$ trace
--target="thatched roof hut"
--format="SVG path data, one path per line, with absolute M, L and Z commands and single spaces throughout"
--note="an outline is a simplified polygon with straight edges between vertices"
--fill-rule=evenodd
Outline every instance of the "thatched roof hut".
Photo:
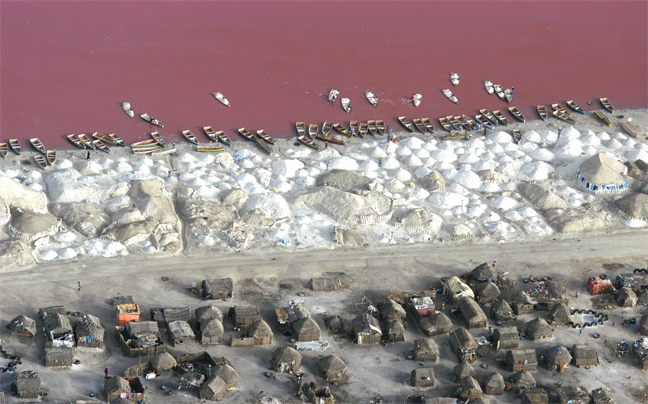
M 491 308 L 491 318 L 496 321 L 508 321 L 513 319 L 513 311 L 508 302 L 503 299 L 499 299 L 492 303 Z
M 71 325 L 66 315 L 58 313 L 51 313 L 46 315 L 43 319 L 44 325 L 48 334 L 50 340 L 55 339 L 66 334 L 73 335 L 73 330 Z
M 616 401 L 614 393 L 610 390 L 601 387 L 596 389 L 591 392 L 591 404 L 615 404 Z
M 210 379 L 203 384 L 199 389 L 199 398 L 209 400 L 216 401 L 224 395 L 227 391 L 227 385 L 225 381 L 217 375 L 213 375 Z
M 414 341 L 414 346 L 413 350 L 414 360 L 421 362 L 425 361 L 429 361 L 436 362 L 439 355 L 439 348 L 436 342 L 432 339 L 428 338 L 418 339 Z
M 218 364 L 214 369 L 212 374 L 217 376 L 221 378 L 225 382 L 227 390 L 234 390 L 238 387 L 239 377 L 238 373 L 231 365 L 227 364 Z
M 410 382 L 412 386 L 417 387 L 433 387 L 435 383 L 435 377 L 433 368 L 418 368 L 411 371 Z
M 550 348 L 547 352 L 544 358 L 545 363 L 549 370 L 556 370 L 563 374 L 565 368 L 568 367 L 572 360 L 572 356 L 566 347 L 559 345 L 557 345 Z
M 418 323 L 423 332 L 426 336 L 431 337 L 437 335 L 449 333 L 452 329 L 452 320 L 448 316 L 441 312 L 438 312 L 431 316 L 421 318 Z
M 168 323 L 168 332 L 169 338 L 174 347 L 182 343 L 186 343 L 195 341 L 195 334 L 193 330 L 187 321 L 181 320 L 173 321 Z
M 201 321 L 199 326 L 200 336 L 199 342 L 204 345 L 211 344 L 222 344 L 224 337 L 224 327 L 222 323 L 218 318 L 214 317 Z
M 161 353 L 157 354 L 150 360 L 150 364 L 153 369 L 157 371 L 167 371 L 172 369 L 177 363 L 176 359 L 170 354 L 166 352 Z
M 461 362 L 467 362 L 471 363 L 475 361 L 478 347 L 478 343 L 472 334 L 470 334 L 464 327 L 460 327 L 449 333 L 449 343 L 452 350 L 457 356 Z
M 55 368 L 62 369 L 71 367 L 74 360 L 74 348 L 68 347 L 45 347 L 45 366 Z
M 131 391 L 131 387 L 129 382 L 125 379 L 121 377 L 117 376 L 113 376 L 105 379 L 104 384 L 104 391 L 107 398 L 107 402 L 111 403 L 121 398 L 122 394 L 130 395 Z
M 295 332 L 297 341 L 303 342 L 314 341 L 319 341 L 321 332 L 319 326 L 315 320 L 311 317 L 305 317 L 307 318 L 302 318 L 292 323 L 292 326 Z
M 272 355 L 271 360 L 271 369 L 276 372 L 285 373 L 294 372 L 298 372 L 302 364 L 302 355 L 298 351 L 291 347 L 283 347 L 275 350 Z
M 579 367 L 582 366 L 595 366 L 599 364 L 599 360 L 598 353 L 595 346 L 591 345 L 580 344 L 576 344 L 572 346 L 572 353 L 574 364 Z
M 615 298 L 618 303 L 620 307 L 635 307 L 638 300 L 637 296 L 633 290 L 627 287 L 623 287 L 616 293 Z
M 454 378 L 458 381 L 468 376 L 474 377 L 476 374 L 474 367 L 470 363 L 466 362 L 462 362 L 453 368 L 453 372 Z
M 17 394 L 20 399 L 39 399 L 42 393 L 41 382 L 36 373 L 31 371 L 23 371 L 18 374 L 16 380 L 16 384 Z
M 648 314 L 644 314 L 640 319 L 639 322 L 638 327 L 639 325 L 639 331 L 641 335 L 648 336 Z
M 13 333 L 23 336 L 27 336 L 32 337 L 36 335 L 37 329 L 35 320 L 32 319 L 24 315 L 20 315 L 11 320 L 8 326 L 9 330 Z
M 493 372 L 485 378 L 484 383 L 484 390 L 485 394 L 492 395 L 503 395 L 505 388 L 505 384 L 503 376 L 498 372 Z
M 466 324 L 467 328 L 481 328 L 486 327 L 487 323 L 487 318 L 485 314 L 480 306 L 476 301 L 471 298 L 464 297 L 459 300 L 458 303 L 462 316 Z
M 488 303 L 493 301 L 501 295 L 500 289 L 498 288 L 496 284 L 490 281 L 485 282 L 481 282 L 473 286 L 477 301 L 481 303 Z
M 534 309 L 533 307 L 533 303 L 529 295 L 524 291 L 518 291 L 511 300 L 511 305 L 516 315 L 520 315 L 529 314 L 533 313 Z
M 545 281 L 544 286 L 546 293 L 546 299 L 550 301 L 557 300 L 562 301 L 566 303 L 569 301 L 568 299 L 566 290 L 561 282 L 554 280 Z
M 516 349 L 507 351 L 506 358 L 507 363 L 511 366 L 511 372 L 526 371 L 533 371 L 537 370 L 538 360 L 537 355 L 535 349 Z
M 510 380 L 513 384 L 518 390 L 536 388 L 536 382 L 530 372 L 525 370 L 521 370 L 514 373 L 510 376 Z
M 320 358 L 317 362 L 318 368 L 322 373 L 327 382 L 337 385 L 338 384 L 347 382 L 349 378 L 348 370 L 346 365 L 343 360 L 338 357 L 334 355 L 331 355 Z
M 374 317 L 367 313 L 365 313 L 352 320 L 352 330 L 354 339 L 357 344 L 376 344 L 381 342 L 382 338 L 382 332 L 378 320 Z
M 260 314 L 258 306 L 235 306 L 230 309 L 229 314 L 233 317 L 236 327 L 245 327 L 250 325 L 256 321 L 260 320 Z
M 581 404 L 590 404 L 591 399 L 587 391 L 582 390 L 577 388 L 573 386 L 566 386 L 558 388 L 558 397 L 560 403 Z
M 485 262 L 474 268 L 469 274 L 469 276 L 479 282 L 484 282 L 488 281 L 492 282 L 496 282 L 498 277 L 497 272 L 493 266 Z
M 400 304 L 395 301 L 391 299 L 387 298 L 378 305 L 378 308 L 381 316 L 384 321 L 392 321 L 397 320 L 402 321 L 406 319 L 406 312 L 404 308 Z
M 254 340 L 254 345 L 268 345 L 272 343 L 273 333 L 269 325 L 263 319 L 258 319 L 249 326 L 246 331 L 246 337 L 253 338 Z
M 201 282 L 201 286 L 198 291 L 199 296 L 202 296 L 203 300 L 216 299 L 231 299 L 233 296 L 233 282 L 231 278 L 225 278 L 223 279 L 206 279 Z
M 553 329 L 547 322 L 547 321 L 541 318 L 536 318 L 526 323 L 526 338 L 535 341 L 539 339 L 551 338 L 553 335 Z
M 222 322 L 223 320 L 223 313 L 221 309 L 213 305 L 204 306 L 200 307 L 195 310 L 195 318 L 197 325 L 207 320 L 215 318 Z
M 564 303 L 557 303 L 550 307 L 548 318 L 554 322 L 554 323 L 564 325 L 568 324 L 572 321 L 571 314 L 569 307 Z
M 522 404 L 549 404 L 548 393 L 542 388 L 530 388 L 524 390 L 521 394 Z
M 311 289 L 314 291 L 336 291 L 342 289 L 342 284 L 340 278 L 312 278 L 311 281 Z
M 621 211 L 627 218 L 639 220 L 648 220 L 648 195 L 640 193 L 627 195 L 613 202 L 615 207 Z
M 103 348 L 105 330 L 100 324 L 100 320 L 95 316 L 84 314 L 78 321 L 74 323 L 74 331 L 77 343 L 77 346 L 89 348 Z
M 385 338 L 389 341 L 401 342 L 405 340 L 405 326 L 403 322 L 399 320 L 394 320 L 386 323 L 385 328 L 385 333 L 384 331 Z
M 510 327 L 500 327 L 495 329 L 493 335 L 493 345 L 498 349 L 502 349 L 517 348 L 519 344 L 519 333 L 517 327 L 512 326 Z
M 473 400 L 478 398 L 482 396 L 483 392 L 479 384 L 475 378 L 471 376 L 466 376 L 459 381 L 459 397 L 465 400 Z

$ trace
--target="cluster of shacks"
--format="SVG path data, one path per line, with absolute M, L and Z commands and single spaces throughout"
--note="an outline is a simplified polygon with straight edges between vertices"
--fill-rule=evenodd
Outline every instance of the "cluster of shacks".
M 257 345 L 272 345 L 273 333 L 268 323 L 261 319 L 258 306 L 235 306 L 230 308 L 228 315 L 231 317 L 236 328 L 241 329 L 239 337 L 232 337 L 230 344 L 233 347 L 248 347 Z
M 201 344 L 208 345 L 222 344 L 224 339 L 223 313 L 218 307 L 211 305 L 200 307 L 195 310 L 195 315 L 196 327 L 198 331 L 198 339 Z

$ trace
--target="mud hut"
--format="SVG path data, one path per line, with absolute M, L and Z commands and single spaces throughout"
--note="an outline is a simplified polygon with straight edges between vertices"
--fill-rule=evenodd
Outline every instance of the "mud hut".
M 43 319 L 43 320 L 47 337 L 46 346 L 49 347 L 72 347 L 74 344 L 74 336 L 72 327 L 66 315 L 58 313 L 45 313 Z
M 442 312 L 439 312 L 431 316 L 421 318 L 418 323 L 423 332 L 427 337 L 431 337 L 436 335 L 445 334 L 449 333 L 452 329 L 453 324 L 450 318 Z
M 335 385 L 345 383 L 348 381 L 349 377 L 347 366 L 342 359 L 334 355 L 330 355 L 321 358 L 316 362 L 326 381 Z
M 521 399 L 523 404 L 548 404 L 549 402 L 548 393 L 542 388 L 537 388 L 533 388 L 525 389 L 521 394 Z
M 579 404 L 590 404 L 591 399 L 589 394 L 585 391 L 577 388 L 573 386 L 566 386 L 558 388 L 558 398 L 560 403 Z
M 529 314 L 533 313 L 534 309 L 533 307 L 533 303 L 531 299 L 527 293 L 523 291 L 519 291 L 516 293 L 511 301 L 511 305 L 516 315 L 522 315 Z
M 475 378 L 471 376 L 467 376 L 462 379 L 458 382 L 459 397 L 464 400 L 474 400 L 482 396 L 483 392 L 479 384 Z
M 157 322 L 160 328 L 168 327 L 168 324 L 175 321 L 184 321 L 188 323 L 191 321 L 191 309 L 188 307 L 176 307 L 172 308 L 151 308 L 150 311 L 152 320 Z
M 488 281 L 493 282 L 497 282 L 498 276 L 494 266 L 490 265 L 485 262 L 476 267 L 469 273 L 469 277 L 479 282 L 486 282 Z
M 340 278 L 311 278 L 311 289 L 314 291 L 336 291 L 342 289 L 342 283 Z
M 159 332 L 158 323 L 154 321 L 131 321 L 120 327 L 117 327 L 117 338 L 124 353 L 129 357 L 153 355 L 166 350 L 160 337 Z
M 413 387 L 419 387 L 423 388 L 428 387 L 433 387 L 435 383 L 435 377 L 433 368 L 418 368 L 411 371 L 410 382 Z
M 438 358 L 439 354 L 439 348 L 436 342 L 432 339 L 428 338 L 418 339 L 414 341 L 414 346 L 413 350 L 414 360 L 421 362 L 427 361 L 436 362 Z
M 195 335 L 191 327 L 187 321 L 178 320 L 176 321 L 172 321 L 168 323 L 168 333 L 169 339 L 174 347 L 184 343 L 190 343 L 195 341 Z
M 513 319 L 513 311 L 509 304 L 506 300 L 500 299 L 491 304 L 491 318 L 496 321 L 500 321 L 502 322 L 509 321 Z
M 435 304 L 433 300 L 430 296 L 419 296 L 415 297 L 412 297 L 410 301 L 410 308 L 413 315 L 417 321 L 420 321 L 422 318 L 431 316 L 436 313 L 436 309 Z
M 170 354 L 166 352 L 164 352 L 155 355 L 150 361 L 150 364 L 153 369 L 159 372 L 171 370 L 177 363 L 176 359 Z
M 136 403 L 144 401 L 145 397 L 144 391 L 144 387 L 138 376 L 129 381 L 119 376 L 115 376 L 105 379 L 104 384 L 104 390 L 107 398 L 107 402 L 111 403 L 116 402 L 123 402 L 124 399 Z
M 319 341 L 321 332 L 319 326 L 315 320 L 311 317 L 307 317 L 298 320 L 292 323 L 292 327 L 296 335 L 297 341 L 302 342 L 315 341 Z
M 72 366 L 74 359 L 74 349 L 66 347 L 45 347 L 45 359 L 44 363 L 46 367 L 54 368 L 59 369 L 64 369 L 69 368 Z
M 467 328 L 482 328 L 486 327 L 487 323 L 487 318 L 485 314 L 479 305 L 476 301 L 470 298 L 461 298 L 458 302 L 459 308 Z
M 500 296 L 501 294 L 500 290 L 494 282 L 488 281 L 486 282 L 481 282 L 473 286 L 473 289 L 475 293 L 476 299 L 479 303 L 488 303 L 492 302 Z
M 385 328 L 385 333 L 384 333 L 386 340 L 393 342 L 401 342 L 405 340 L 405 326 L 403 322 L 398 320 L 393 320 L 395 321 L 390 321 L 386 323 Z
M 20 399 L 40 399 L 42 394 L 41 379 L 39 379 L 37 373 L 30 371 L 24 371 L 17 374 L 16 379 L 16 390 L 17 394 Z
M 595 346 L 591 345 L 580 344 L 576 344 L 572 346 L 572 353 L 574 365 L 578 367 L 585 366 L 595 366 L 599 364 L 599 360 L 598 353 Z
M 271 360 L 271 368 L 273 371 L 281 373 L 298 372 L 302 364 L 302 356 L 296 349 L 289 347 L 283 347 L 275 350 L 272 355 Z
M 541 339 L 551 338 L 553 335 L 553 329 L 547 322 L 547 321 L 541 318 L 536 318 L 526 323 L 526 338 L 535 341 Z
M 513 384 L 517 391 L 531 389 L 536 387 L 536 382 L 531 373 L 525 370 L 521 370 L 512 374 L 509 379 Z
M 515 349 L 507 351 L 506 358 L 506 362 L 510 367 L 510 372 L 529 371 L 537 371 L 538 360 L 537 355 L 535 349 Z
M 354 341 L 358 344 L 377 344 L 381 342 L 382 338 L 382 333 L 378 319 L 367 313 L 365 313 L 353 319 L 352 324 L 352 330 Z
M 601 387 L 596 389 L 591 392 L 591 404 L 615 404 L 616 402 L 614 393 L 610 390 Z
M 544 358 L 544 362 L 549 370 L 556 370 L 560 373 L 564 373 L 565 368 L 568 367 L 572 360 L 572 356 L 565 346 L 557 345 L 548 350 Z
M 475 361 L 477 356 L 478 343 L 472 334 L 470 334 L 464 327 L 460 327 L 449 333 L 449 343 L 452 350 L 457 356 L 460 362 L 466 362 L 471 363 Z
M 213 305 L 209 305 L 207 306 L 203 306 L 195 309 L 195 320 L 197 324 L 199 324 L 207 320 L 213 319 L 215 318 L 222 322 L 223 320 L 223 314 L 221 310 L 217 307 Z
M 227 391 L 226 382 L 221 378 L 217 375 L 213 375 L 210 379 L 205 382 L 199 389 L 199 398 L 213 401 L 217 401 L 225 395 Z
M 21 336 L 34 337 L 37 331 L 36 322 L 32 319 L 24 315 L 20 315 L 13 319 L 12 319 L 8 326 L 7 326 L 11 333 L 16 334 Z
M 639 322 L 638 327 L 639 325 L 639 331 L 641 335 L 648 336 L 648 314 L 644 314 L 640 319 Z
M 484 390 L 485 394 L 492 395 L 503 395 L 505 388 L 505 384 L 503 376 L 498 372 L 493 372 L 485 378 L 484 383 Z
M 549 303 L 556 303 L 560 302 L 568 304 L 569 302 L 567 295 L 566 289 L 561 282 L 553 280 L 549 280 L 544 282 L 544 292 L 543 296 L 545 300 Z
M 404 321 L 406 318 L 406 311 L 400 304 L 395 301 L 391 299 L 387 298 L 378 305 L 378 307 L 381 317 L 385 322 L 396 321 Z
M 637 296 L 633 290 L 627 287 L 623 287 L 616 293 L 615 298 L 620 307 L 627 307 L 631 308 L 636 306 L 638 300 Z
M 571 314 L 569 307 L 564 303 L 556 303 L 549 309 L 548 319 L 552 321 L 556 324 L 565 325 L 569 324 L 572 321 Z
M 245 327 L 249 326 L 260 319 L 260 315 L 258 306 L 235 306 L 231 308 L 228 314 L 232 316 L 236 327 Z
M 470 363 L 466 362 L 462 362 L 453 368 L 453 374 L 456 381 L 459 381 L 464 378 L 469 376 L 473 377 L 477 374 L 474 368 Z
M 224 337 L 224 327 L 221 321 L 217 317 L 213 317 L 202 321 L 199 324 L 199 342 L 204 345 L 222 344 Z
M 299 386 L 299 391 L 297 395 L 300 397 L 302 402 L 306 402 L 316 404 L 335 404 L 335 399 L 328 386 L 317 386 L 314 382 L 308 383 L 302 382 Z
M 104 337 L 105 331 L 103 327 L 101 326 L 100 321 L 97 317 L 87 314 L 83 314 L 83 315 L 75 319 L 73 327 L 78 347 L 93 348 L 103 349 L 104 344 Z
M 206 279 L 200 282 L 200 287 L 194 291 L 204 300 L 225 300 L 233 298 L 233 282 L 231 278 L 225 278 L 223 279 Z
M 493 335 L 493 345 L 497 349 L 504 349 L 517 348 L 519 344 L 519 340 L 518 329 L 514 326 L 509 327 L 500 327 L 495 329 Z
M 272 344 L 273 333 L 269 325 L 263 320 L 259 319 L 251 324 L 248 328 L 246 332 L 246 337 L 254 339 L 254 345 L 268 345 Z
M 226 390 L 231 391 L 237 389 L 239 380 L 239 375 L 237 371 L 229 364 L 224 363 L 216 366 L 213 370 L 212 374 L 217 376 L 221 378 L 225 383 Z

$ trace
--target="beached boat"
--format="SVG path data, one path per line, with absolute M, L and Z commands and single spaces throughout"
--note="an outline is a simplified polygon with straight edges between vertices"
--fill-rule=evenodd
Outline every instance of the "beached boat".
M 266 142 L 262 139 L 257 137 L 251 132 L 244 128 L 239 128 L 238 133 L 245 138 L 255 143 L 265 152 L 269 154 L 272 152 L 271 146 Z
M 164 148 L 162 147 L 158 150 L 153 151 L 149 154 L 152 156 L 157 156 L 168 155 L 176 152 L 177 151 L 176 148 Z
M 359 122 L 355 120 L 351 120 L 349 124 L 350 130 L 352 136 L 359 136 Z
M 121 105 L 124 111 L 128 116 L 132 118 L 134 117 L 134 113 L 129 102 L 125 102 L 121 104 Z
M 79 148 L 84 149 L 86 148 L 85 144 L 80 140 L 76 134 L 69 134 L 68 136 L 67 134 L 67 139 L 73 144 Z
M 509 122 L 508 120 L 500 110 L 495 110 L 497 111 L 493 111 L 494 116 L 498 119 L 499 123 L 503 125 L 508 127 L 509 126 Z
M 104 143 L 100 140 L 97 139 L 93 141 L 93 145 L 95 146 L 97 150 L 107 153 L 110 153 L 110 150 L 105 143 Z
M 225 148 L 219 145 L 209 144 L 199 144 L 196 149 L 197 152 L 222 152 L 226 149 Z
M 425 134 L 426 132 L 426 128 L 421 118 L 414 118 L 412 121 L 413 123 L 420 133 Z
M 556 111 L 558 110 L 565 109 L 563 108 L 558 104 L 560 103 L 553 103 L 555 104 L 551 104 L 552 110 Z
M 585 114 L 585 112 L 577 103 L 572 100 L 568 100 L 570 101 L 567 101 L 567 105 L 573 110 L 579 113 L 584 114 Z
M 218 141 L 219 142 L 227 146 L 231 146 L 231 141 L 230 139 L 225 132 L 221 130 L 222 131 L 217 131 L 216 130 L 215 135 Z
M 347 113 L 351 111 L 350 99 L 348 98 L 342 98 L 341 101 L 342 108 L 343 108 L 346 113 L 347 111 Z
M 297 137 L 297 138 L 299 142 L 307 146 L 316 150 L 319 150 L 319 147 L 315 142 L 304 135 L 301 135 Z
M 468 131 L 473 130 L 472 126 L 467 122 L 463 120 L 461 116 L 454 116 L 453 119 L 453 121 L 458 123 L 461 128 L 465 131 Z
M 365 122 L 360 122 L 359 127 L 359 133 L 360 137 L 363 137 L 367 135 L 368 133 L 368 124 Z
M 189 130 L 183 130 L 182 133 L 183 137 L 188 141 L 191 143 L 198 145 L 198 141 L 195 135 Z
M 46 158 L 42 155 L 38 155 L 38 154 L 33 156 L 35 161 L 40 168 L 42 169 L 46 169 L 47 167 L 47 162 Z
M 217 100 L 229 108 L 231 105 L 228 99 L 224 97 L 223 93 L 217 92 L 212 93 L 212 94 L 215 98 Z
M 442 91 L 445 96 L 451 101 L 456 104 L 458 104 L 458 100 L 456 96 L 454 96 L 451 90 L 447 89 L 443 89 Z
M 46 151 L 46 159 L 49 164 L 50 165 L 54 165 L 57 159 L 56 150 L 52 149 Z
M 306 130 L 305 123 L 303 122 L 296 122 L 295 127 L 296 125 L 296 129 L 298 136 L 305 136 L 306 134 Z
M 475 121 L 482 127 L 486 128 L 490 130 L 494 130 L 494 125 L 487 119 L 481 114 L 477 114 L 475 117 Z
M 141 149 L 159 147 L 161 146 L 153 139 L 148 139 L 146 140 L 140 141 L 133 143 L 130 145 L 132 149 Z
M 317 140 L 327 143 L 330 143 L 343 146 L 345 145 L 345 142 L 341 140 L 334 138 L 330 136 L 325 136 L 319 133 L 316 137 Z
M 466 132 L 460 132 L 448 135 L 442 137 L 442 140 L 446 141 L 449 140 L 466 140 L 470 139 L 471 136 Z
M 597 119 L 602 123 L 609 127 L 611 127 L 612 126 L 610 121 L 608 117 L 601 111 L 595 111 L 593 115 Z
M 264 140 L 267 143 L 273 145 L 276 143 L 276 140 L 266 133 L 265 132 L 262 128 L 261 130 L 257 130 L 257 136 Z
M 92 138 L 102 141 L 103 143 L 115 145 L 114 141 L 108 135 L 104 135 L 98 132 L 94 132 L 91 136 L 92 136 Z
M 333 125 L 333 129 L 340 134 L 347 136 L 349 136 L 349 131 L 347 131 L 340 123 L 336 123 L 334 124 Z
M 444 130 L 451 132 L 452 130 L 452 128 L 449 121 L 448 122 L 448 118 L 444 117 L 441 117 L 437 119 L 439 120 L 439 121 Z
M 600 98 L 600 102 L 602 106 L 610 112 L 612 113 L 614 112 L 614 108 L 612 104 L 609 100 L 608 98 Z
M 243 137 L 251 141 L 256 142 L 256 138 L 253 133 L 244 128 L 239 128 L 238 131 L 239 134 Z
M 21 147 L 18 139 L 10 139 L 9 141 L 9 145 L 12 150 L 18 155 L 22 154 L 21 153 Z
M 504 89 L 501 85 L 497 84 L 494 84 L 493 87 L 494 91 L 499 98 L 505 101 L 506 101 L 506 96 L 504 90 Z
M 627 133 L 633 137 L 638 138 L 640 138 L 639 133 L 639 132 L 636 127 L 629 122 L 621 122 L 620 125 Z
M 32 138 L 31 137 L 30 142 L 35 149 L 40 152 L 44 154 L 46 153 L 46 150 L 42 142 L 37 138 Z
M 491 81 L 484 81 L 484 85 L 487 92 L 491 95 L 495 94 L 494 93 L 493 82 Z
M 521 112 L 517 107 L 510 107 L 508 108 L 510 112 L 515 118 L 524 123 L 526 122 L 526 120 L 524 116 Z
M 160 127 L 164 127 L 164 125 L 162 122 L 146 113 L 142 114 L 141 113 L 140 117 L 147 122 L 153 125 Z
M 431 134 L 433 134 L 434 128 L 430 118 L 422 118 L 422 121 L 425 126 L 427 132 Z
M 8 144 L 6 143 L 0 143 L 0 154 L 3 158 L 7 158 L 8 152 Z
M 398 117 L 399 122 L 407 129 L 412 132 L 415 132 L 415 128 L 411 121 L 407 118 L 405 116 L 402 116 Z
M 460 75 L 457 73 L 451 73 L 450 78 L 450 80 L 452 84 L 454 87 L 458 86 L 458 85 L 460 81 Z
M 373 135 L 373 136 L 377 136 L 378 134 L 378 133 L 375 120 L 368 120 L 367 124 L 368 126 L 369 133 Z
M 511 103 L 513 96 L 514 92 L 514 88 L 510 88 L 512 89 L 505 89 L 504 92 L 505 99 L 507 103 Z
M 476 121 L 467 115 L 466 114 L 462 114 L 462 118 L 473 130 L 477 130 L 480 128 Z
M 515 141 L 515 143 L 519 143 L 521 140 L 521 132 L 519 129 L 515 129 L 514 131 L 513 129 L 513 137 Z
M 576 120 L 568 114 L 566 110 L 564 109 L 557 109 L 559 110 L 554 110 L 553 113 L 554 117 L 569 123 L 572 124 L 576 124 Z
M 498 120 L 497 119 L 493 114 L 493 113 L 486 109 L 480 109 L 480 113 L 494 125 L 496 125 L 498 124 Z
M 164 147 L 165 146 L 165 142 L 159 132 L 155 131 L 151 133 L 151 136 L 159 145 Z
M 217 142 L 218 140 L 217 136 L 216 138 L 216 133 L 214 129 L 210 126 L 206 126 L 202 128 L 206 136 L 212 141 Z
M 548 116 L 547 110 L 545 106 L 546 105 L 539 105 L 538 104 L 537 109 L 538 114 L 543 121 L 547 121 L 546 120 Z
M 85 146 L 85 147 L 93 150 L 96 148 L 95 147 L 92 143 L 92 139 L 85 134 L 80 134 L 79 133 L 78 138 Z
M 312 139 L 310 140 L 314 140 L 318 133 L 318 129 L 319 129 L 317 124 L 309 124 L 308 129 L 308 136 Z
M 463 129 L 461 124 L 457 118 L 458 117 L 451 116 L 447 116 L 448 121 L 453 129 L 457 131 L 461 131 Z
M 112 133 L 107 135 L 113 142 L 113 144 L 119 146 L 124 147 L 125 145 L 125 143 L 123 139 L 119 136 L 114 133 Z
M 422 99 L 422 95 L 418 93 L 412 95 L 412 101 L 414 106 L 417 107 L 421 104 Z
M 324 136 L 328 136 L 330 133 L 332 129 L 332 122 L 328 121 L 325 121 L 322 126 L 322 133 Z
M 365 92 L 365 94 L 368 101 L 375 107 L 377 106 L 378 102 L 378 97 L 377 97 L 370 91 Z
M 333 103 L 337 98 L 339 94 L 339 90 L 332 88 L 329 93 L 328 98 L 328 102 Z
M 377 130 L 380 135 L 385 135 L 386 133 L 386 128 L 384 120 L 377 120 L 376 123 Z
M 145 147 L 133 148 L 133 154 L 138 155 L 151 155 L 152 153 L 161 151 L 166 149 L 156 144 L 158 143 L 155 143 L 147 147 Z

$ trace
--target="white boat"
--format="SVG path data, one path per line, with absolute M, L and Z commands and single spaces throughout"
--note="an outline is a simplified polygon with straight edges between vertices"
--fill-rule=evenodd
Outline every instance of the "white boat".
M 456 87 L 459 83 L 459 79 L 460 77 L 458 73 L 451 73 L 450 77 L 452 85 Z
M 505 99 L 509 104 L 512 100 L 514 91 L 514 88 L 510 88 L 512 89 L 505 89 L 504 91 L 504 95 Z
M 443 91 L 442 89 L 443 94 L 451 101 L 456 104 L 458 104 L 458 100 L 456 96 L 453 95 L 452 91 L 448 89 L 444 89 Z
M 332 103 L 333 102 L 336 100 L 339 94 L 339 90 L 332 88 L 329 93 L 328 97 L 328 101 Z
M 375 107 L 377 106 L 378 100 L 378 99 L 372 92 L 368 91 L 364 93 L 369 102 Z
M 222 93 L 218 92 L 214 92 L 213 95 L 216 99 L 224 105 L 228 107 L 231 107 L 231 105 L 228 99 L 224 97 Z
M 422 99 L 422 95 L 418 93 L 412 95 L 412 101 L 415 107 L 418 107 L 420 104 Z
M 494 91 L 500 99 L 506 101 L 506 98 L 503 87 L 502 86 L 498 84 L 494 84 L 493 87 Z
M 134 113 L 129 102 L 124 102 L 123 104 L 122 102 L 122 107 L 125 113 L 130 117 L 134 117 Z
M 347 113 L 351 111 L 350 99 L 348 98 L 342 98 L 341 100 L 341 104 L 343 108 Z
M 487 92 L 491 95 L 495 94 L 494 93 L 493 82 L 491 81 L 484 81 L 484 84 Z

